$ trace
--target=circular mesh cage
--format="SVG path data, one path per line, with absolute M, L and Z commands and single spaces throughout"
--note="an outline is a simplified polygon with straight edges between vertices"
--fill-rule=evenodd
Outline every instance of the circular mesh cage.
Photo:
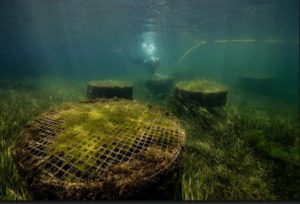
M 97 81 L 92 81 L 88 83 L 87 88 L 87 98 L 89 99 L 102 98 L 115 98 L 113 97 L 128 99 L 132 99 L 133 97 L 133 84 L 129 82 L 124 81 L 108 80 L 101 80 Z
M 236 87 L 237 90 L 242 91 L 258 93 L 265 94 L 269 94 L 273 92 L 273 88 L 275 83 L 275 77 L 273 76 L 266 75 L 260 74 L 262 75 L 256 75 L 251 74 L 247 75 L 242 75 L 238 77 Z
M 42 114 L 23 129 L 18 139 L 11 149 L 11 155 L 19 173 L 24 180 L 27 187 L 34 199 L 122 199 L 146 196 L 150 192 L 151 186 L 155 186 L 178 167 L 185 140 L 185 134 L 178 121 L 174 115 L 159 108 L 134 101 L 122 99 L 97 99 L 84 102 L 66 104 Z
M 148 89 L 154 93 L 165 93 L 169 91 L 173 88 L 174 81 L 173 78 L 171 78 L 167 77 L 169 78 L 164 78 L 152 79 L 146 80 L 145 84 Z

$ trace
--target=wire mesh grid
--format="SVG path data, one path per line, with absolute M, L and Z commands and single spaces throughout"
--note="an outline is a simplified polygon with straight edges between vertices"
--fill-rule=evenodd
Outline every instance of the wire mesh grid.
M 48 155 L 45 150 L 48 145 L 51 145 L 56 135 L 64 131 L 64 129 L 58 127 L 73 117 L 70 113 L 68 118 L 59 118 L 62 110 L 51 111 L 43 115 L 31 123 L 38 128 L 38 140 L 30 142 L 27 148 L 23 150 L 31 155 L 24 158 L 19 162 L 24 166 L 31 165 L 40 166 L 44 175 L 44 182 L 50 182 L 54 183 L 61 182 L 66 184 L 73 183 L 80 184 L 93 182 L 100 183 L 102 178 L 93 179 L 93 175 L 107 171 L 112 167 L 120 163 L 129 162 L 133 159 L 135 155 L 149 147 L 154 146 L 163 151 L 167 151 L 176 157 L 179 149 L 183 146 L 184 133 L 179 124 L 177 119 L 171 118 L 169 113 L 165 114 L 159 109 L 152 107 L 146 109 L 139 118 L 141 119 L 137 126 L 133 121 L 127 120 L 112 120 L 108 121 L 115 127 L 110 131 L 106 131 L 101 135 L 95 135 L 91 134 L 89 138 L 92 142 L 79 144 L 74 141 L 68 141 L 72 147 L 67 149 L 67 151 L 61 152 L 57 155 Z M 129 102 L 125 100 L 113 103 L 109 105 L 121 107 L 129 103 L 132 108 L 146 105 L 135 102 Z M 162 119 L 167 120 L 173 120 L 178 126 L 169 127 L 161 123 Z M 74 156 L 73 152 L 75 148 L 80 155 Z M 69 112 L 75 114 L 78 110 L 74 108 Z M 152 112 L 151 116 L 144 120 L 145 116 L 149 116 L 148 112 Z M 102 121 L 98 128 L 104 128 Z M 107 144 L 107 138 L 110 138 L 111 143 Z M 77 167 L 84 165 L 84 170 Z M 118 117 L 125 117 L 123 114 Z M 102 140 L 104 136 L 106 140 Z M 88 176 L 85 172 L 89 172 Z M 132 132 L 136 133 L 133 136 Z

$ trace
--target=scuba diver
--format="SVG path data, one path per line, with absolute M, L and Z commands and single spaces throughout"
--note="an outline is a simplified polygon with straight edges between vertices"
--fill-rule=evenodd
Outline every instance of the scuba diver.
M 159 58 L 155 58 L 149 59 L 138 58 L 134 59 L 129 56 L 126 52 L 124 52 L 127 57 L 132 63 L 137 64 L 144 65 L 148 70 L 151 74 L 159 76 L 155 71 L 160 65 L 160 61 Z

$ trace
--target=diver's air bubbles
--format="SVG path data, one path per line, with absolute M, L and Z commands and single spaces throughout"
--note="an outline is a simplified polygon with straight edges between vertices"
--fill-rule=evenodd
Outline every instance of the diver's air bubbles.
M 153 56 L 153 55 L 156 50 L 154 43 L 156 35 L 156 33 L 154 32 L 146 32 L 142 34 L 141 37 L 143 43 L 142 44 L 142 48 L 145 53 L 151 57 Z
M 148 45 L 145 43 L 143 43 L 142 46 L 142 48 L 147 55 L 152 56 L 153 56 L 153 52 L 154 53 L 156 49 L 154 45 L 155 44 L 148 44 Z

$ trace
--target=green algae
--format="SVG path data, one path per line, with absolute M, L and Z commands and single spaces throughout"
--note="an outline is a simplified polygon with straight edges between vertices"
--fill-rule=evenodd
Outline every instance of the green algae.
M 49 155 L 60 157 L 60 155 L 67 155 L 66 162 L 76 161 L 75 164 L 82 174 L 86 174 L 88 176 L 92 176 L 94 172 L 91 167 L 96 166 L 97 159 L 103 162 L 101 155 L 105 154 L 105 151 L 99 152 L 100 147 L 104 147 L 107 149 L 114 150 L 120 141 L 127 146 L 128 149 L 132 148 L 133 142 L 136 137 L 140 138 L 147 130 L 143 130 L 143 127 L 152 127 L 155 121 L 160 127 L 164 127 L 169 133 L 173 129 L 178 128 L 178 124 L 159 112 L 150 110 L 147 106 L 134 102 L 120 102 L 116 103 L 97 103 L 65 104 L 62 109 L 59 110 L 59 116 L 56 120 L 65 120 L 65 122 L 56 127 L 64 130 L 57 134 L 55 138 L 46 148 L 45 152 Z M 152 134 L 154 141 L 162 140 L 163 134 Z M 174 136 L 170 134 L 169 139 L 170 140 L 174 139 Z
M 124 81 L 108 80 L 100 80 L 98 81 L 93 81 L 89 82 L 89 84 L 87 85 L 94 86 L 103 87 L 107 87 L 111 88 L 114 87 L 129 87 L 133 85 L 132 83 Z
M 176 88 L 187 91 L 192 92 L 213 93 L 226 92 L 228 91 L 228 87 L 224 85 L 218 84 L 218 83 L 211 80 L 199 80 L 197 81 L 185 81 L 179 82 L 176 84 Z

